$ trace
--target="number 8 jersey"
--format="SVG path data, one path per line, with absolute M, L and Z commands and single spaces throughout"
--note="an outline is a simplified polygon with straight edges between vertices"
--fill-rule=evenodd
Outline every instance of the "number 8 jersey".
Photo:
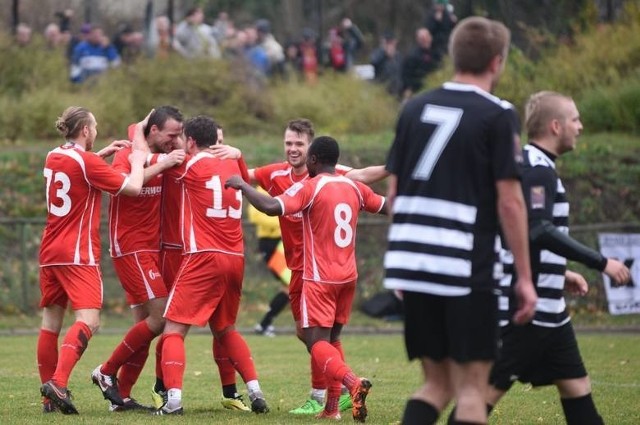
M 384 197 L 376 194 L 367 186 L 343 176 L 328 174 L 320 174 L 310 180 L 294 184 L 282 195 L 275 197 L 281 203 L 283 215 L 296 213 L 302 211 L 304 243 L 304 264 L 303 279 L 318 282 L 336 284 L 351 282 L 357 279 L 355 251 L 355 240 L 358 215 L 360 210 L 377 213 L 384 207 Z
M 81 147 L 70 142 L 49 152 L 45 161 L 44 174 L 46 185 L 47 220 L 40 248 L 40 266 L 63 265 L 99 265 L 101 247 L 99 230 L 101 203 L 101 190 L 116 195 L 127 185 L 128 177 L 114 170 L 101 158 L 92 152 L 87 152 Z

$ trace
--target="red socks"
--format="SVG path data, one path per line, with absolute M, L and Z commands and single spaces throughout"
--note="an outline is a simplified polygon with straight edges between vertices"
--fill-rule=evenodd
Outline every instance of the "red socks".
M 349 374 L 353 375 L 350 368 L 343 361 L 339 351 L 329 342 L 321 340 L 317 342 L 312 346 L 311 353 L 312 361 L 316 366 L 324 374 L 326 381 L 336 380 L 344 383 L 349 389 L 349 385 L 343 381 L 346 375 Z
M 150 343 L 156 335 L 150 329 L 146 321 L 143 320 L 135 324 L 127 333 L 120 344 L 116 347 L 111 356 L 103 365 L 100 372 L 106 375 L 112 375 L 116 374 L 121 366 L 125 364 L 133 355 L 139 351 L 143 351 L 148 353 L 148 347 Z
M 137 352 L 133 353 L 120 369 L 118 375 L 118 386 L 119 392 L 122 398 L 130 398 L 131 391 L 143 369 L 149 354 L 149 345 L 145 346 L 140 348 Z
M 41 381 L 42 384 L 52 379 L 55 372 L 58 359 L 58 334 L 52 331 L 44 329 L 40 329 L 37 345 L 37 357 L 38 369 Z
M 245 383 L 253 380 L 257 380 L 258 378 L 257 374 L 250 350 L 244 339 L 237 330 L 233 330 L 226 333 L 219 338 L 220 344 L 224 346 L 231 362 L 242 378 Z
M 69 329 L 65 336 L 59 351 L 59 357 L 57 366 L 52 378 L 55 384 L 60 387 L 67 387 L 68 381 L 72 370 L 80 358 L 87 347 L 92 334 L 88 325 L 77 320 Z
M 222 386 L 235 385 L 236 381 L 236 371 L 233 364 L 230 359 L 226 348 L 219 340 L 219 338 L 213 338 L 213 355 L 215 363 L 217 364 L 221 383 Z
M 162 371 L 164 384 L 166 389 L 182 389 L 183 385 L 183 380 L 185 368 L 185 352 L 184 337 L 178 333 L 171 333 L 169 334 L 163 334 L 162 351 Z

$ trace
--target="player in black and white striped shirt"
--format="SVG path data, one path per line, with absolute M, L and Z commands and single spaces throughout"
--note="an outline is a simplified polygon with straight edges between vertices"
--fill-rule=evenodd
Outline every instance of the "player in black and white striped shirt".
M 403 424 L 432 424 L 453 398 L 460 405 L 457 420 L 484 424 L 487 420 L 483 395 L 487 388 L 489 372 L 497 351 L 497 301 L 494 268 L 497 259 L 496 238 L 499 218 L 509 243 L 513 246 L 520 282 L 515 286 L 522 303 L 515 320 L 526 323 L 533 315 L 536 297 L 530 274 L 525 213 L 517 163 L 521 157 L 517 116 L 512 105 L 490 94 L 503 70 L 509 46 L 510 32 L 502 23 L 473 16 L 459 23 L 452 34 L 450 48 L 455 70 L 453 81 L 407 102 L 398 120 L 395 139 L 387 160 L 387 169 L 390 173 L 388 198 L 392 203 L 393 222 L 389 231 L 389 244 L 385 259 L 385 287 L 403 291 L 405 312 L 405 339 L 409 359 L 420 358 L 427 382 L 415 392 L 405 408 Z
M 568 222 L 569 206 L 564 188 L 555 168 L 555 158 L 574 149 L 582 127 L 578 110 L 572 98 L 554 92 L 540 92 L 530 96 L 525 109 L 525 121 L 529 142 L 524 148 L 522 186 L 528 209 L 531 264 L 533 279 L 539 296 L 534 320 L 526 326 L 514 326 L 503 319 L 501 354 L 491 373 L 491 388 L 487 403 L 491 409 L 517 380 L 538 386 L 555 384 L 558 389 L 568 425 L 599 425 L 603 422 L 592 401 L 590 381 L 581 358 L 563 295 L 565 289 L 583 295 L 587 292 L 587 281 L 579 274 L 566 270 L 567 258 L 602 271 L 619 284 L 629 281 L 630 273 L 627 267 L 618 260 L 607 258 L 571 238 L 568 234 Z M 505 297 L 500 304 L 503 311 L 509 307 Z

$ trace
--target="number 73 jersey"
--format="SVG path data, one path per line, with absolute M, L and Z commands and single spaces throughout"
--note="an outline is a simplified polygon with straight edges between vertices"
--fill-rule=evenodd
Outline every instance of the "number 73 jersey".
M 243 256 L 244 252 L 242 224 L 242 194 L 239 190 L 223 187 L 226 180 L 233 175 L 247 176 L 246 166 L 243 160 L 221 160 L 206 152 L 200 152 L 192 156 L 188 155 L 181 165 L 164 171 L 164 178 L 174 179 L 181 183 L 181 200 L 179 205 L 166 205 L 167 208 L 180 208 L 180 230 L 184 253 L 194 253 L 208 251 L 214 251 Z
M 331 174 L 320 174 L 313 178 L 293 185 L 283 194 L 275 198 L 282 204 L 283 215 L 302 213 L 304 248 L 304 260 L 303 279 L 332 284 L 346 283 L 357 279 L 357 271 L 355 253 L 355 240 L 359 210 L 377 213 L 384 207 L 384 197 L 376 194 L 367 186 L 343 176 Z

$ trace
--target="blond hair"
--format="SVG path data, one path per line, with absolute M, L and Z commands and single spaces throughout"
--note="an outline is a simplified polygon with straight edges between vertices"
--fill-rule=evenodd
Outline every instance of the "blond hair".
M 80 133 L 84 126 L 90 126 L 92 123 L 92 119 L 91 112 L 85 108 L 76 106 L 71 106 L 66 109 L 56 121 L 55 126 L 59 133 L 66 139 L 73 139 L 79 136 Z
M 528 138 L 534 140 L 545 135 L 548 125 L 552 120 L 565 118 L 564 113 L 564 109 L 559 107 L 559 101 L 564 100 L 573 101 L 570 97 L 554 91 L 541 91 L 531 95 L 525 105 L 525 126 Z

